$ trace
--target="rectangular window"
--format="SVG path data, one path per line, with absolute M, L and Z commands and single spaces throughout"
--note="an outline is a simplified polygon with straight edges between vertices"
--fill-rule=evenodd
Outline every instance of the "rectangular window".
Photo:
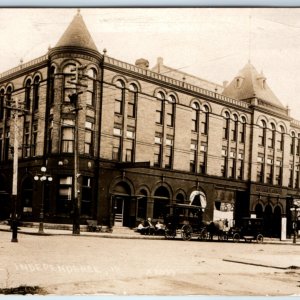
M 93 134 L 94 124 L 91 122 L 86 121 L 85 124 L 85 154 L 92 155 L 93 149 Z
M 163 101 L 159 100 L 157 100 L 156 117 L 156 123 L 159 124 L 163 124 Z
M 123 107 L 124 95 L 124 91 L 123 87 L 121 90 L 120 87 L 117 91 L 118 94 L 115 99 L 115 114 L 123 114 Z
M 235 178 L 235 159 L 230 159 L 228 165 L 229 163 L 228 173 L 228 177 L 231 178 Z
M 113 130 L 113 135 L 117 136 L 121 136 L 122 135 L 122 131 L 120 127 L 114 127 Z M 119 125 L 114 125 L 117 126 Z
M 155 135 L 155 144 L 162 144 L 162 134 L 160 132 L 156 132 Z
M 208 114 L 209 113 L 205 112 L 201 115 L 202 120 L 201 123 L 201 134 L 207 135 L 208 133 Z
M 70 176 L 66 176 L 68 177 L 63 177 L 59 178 L 59 188 L 58 192 L 57 205 L 56 209 L 58 213 L 68 214 L 70 213 L 72 196 L 72 177 Z
M 90 216 L 92 215 L 92 178 L 84 176 L 82 178 L 82 188 L 81 207 L 81 215 Z
M 75 126 L 75 120 L 65 119 L 62 122 L 62 136 L 61 141 L 62 139 L 61 147 L 61 151 L 65 153 L 72 153 L 74 152 L 74 148 Z
M 244 165 L 244 161 L 240 159 L 238 160 L 237 173 L 237 178 L 241 180 L 243 179 L 243 173 Z
M 199 161 L 199 172 L 202 174 L 206 174 L 206 156 L 207 156 L 206 152 L 202 151 L 200 152 Z
M 5 134 L 4 150 L 4 158 L 3 156 L 4 161 L 7 161 L 9 159 L 9 155 L 10 141 L 10 132 L 8 127 L 7 130 Z
M 245 143 L 245 137 L 246 125 L 244 122 L 241 127 L 239 139 L 240 143 Z
M 156 145 L 154 151 L 154 166 L 159 167 L 161 166 L 161 155 L 162 151 L 161 149 L 161 145 Z
M 171 146 L 173 146 L 173 137 L 168 135 L 167 134 L 166 141 L 166 145 Z
M 30 155 L 30 126 L 30 122 L 25 122 L 24 127 L 24 132 L 23 153 L 23 157 L 29 157 Z
M 295 179 L 295 188 L 299 188 L 299 165 L 296 166 Z
M 165 162 L 165 168 L 170 169 L 172 168 L 172 147 L 166 147 Z
M 4 136 L 3 138 L 3 130 L 4 129 L 0 128 L 0 161 L 2 161 L 3 146 L 4 142 L 3 141 Z
M 227 148 L 222 148 L 222 156 L 227 156 Z
M 192 150 L 196 150 L 197 148 L 197 141 L 195 140 L 191 140 L 191 144 L 190 149 Z
M 127 112 L 128 117 L 135 118 L 136 116 L 136 103 L 137 93 L 135 92 L 129 91 L 129 95 L 128 108 L 128 114 Z
M 190 172 L 194 172 L 192 173 L 196 172 L 196 151 L 191 151 L 190 156 Z
M 273 165 L 272 165 L 268 163 L 266 166 L 266 182 L 270 184 L 272 184 L 273 178 Z
M 133 153 L 132 149 L 126 149 L 126 162 L 132 162 L 133 160 Z
M 263 183 L 264 178 L 263 165 L 262 163 L 258 163 L 257 166 L 257 182 Z
M 227 140 L 229 135 L 229 129 L 230 119 L 227 119 L 227 118 L 223 120 L 223 139 Z
M 227 158 L 225 157 L 224 156 L 221 164 L 221 175 L 222 177 L 226 177 L 227 173 Z
M 32 155 L 33 157 L 37 155 L 37 145 L 38 129 L 38 124 L 36 123 L 33 124 L 32 142 Z
M 135 137 L 135 128 L 133 127 L 129 127 L 128 125 L 126 135 L 128 139 L 134 139 Z

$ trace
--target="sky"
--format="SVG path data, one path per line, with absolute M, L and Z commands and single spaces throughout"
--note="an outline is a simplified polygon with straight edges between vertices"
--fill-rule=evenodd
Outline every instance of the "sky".
M 291 116 L 300 121 L 300 58 L 300 8 L 84 8 L 80 11 L 98 49 L 102 53 L 104 48 L 107 49 L 107 55 L 126 62 L 134 64 L 137 59 L 144 58 L 150 61 L 150 68 L 155 65 L 158 57 L 163 57 L 165 65 L 213 82 L 221 84 L 225 81 L 231 81 L 249 60 L 259 72 L 263 71 L 269 86 L 284 106 L 288 105 L 291 110 Z M 77 8 L 57 9 L 50 8 L 12 9 L 0 8 L 0 73 L 18 65 L 21 59 L 25 62 L 46 54 L 49 46 L 54 47 L 77 12 Z

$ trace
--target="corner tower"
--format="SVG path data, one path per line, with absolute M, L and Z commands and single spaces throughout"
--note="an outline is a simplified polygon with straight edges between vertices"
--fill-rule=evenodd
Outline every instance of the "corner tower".
M 260 75 L 253 65 L 249 61 L 233 80 L 224 88 L 223 95 L 228 97 L 242 101 L 251 102 L 252 97 L 255 97 L 260 100 L 277 107 L 284 108 L 283 104 L 280 101 L 272 91 L 267 83 L 266 78 L 261 71 Z

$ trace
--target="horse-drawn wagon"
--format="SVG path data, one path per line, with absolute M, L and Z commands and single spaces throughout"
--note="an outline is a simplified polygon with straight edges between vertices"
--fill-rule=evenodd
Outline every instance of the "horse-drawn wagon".
M 175 238 L 178 230 L 180 230 L 181 236 L 183 240 L 189 240 L 193 237 L 197 237 L 200 239 L 206 239 L 207 235 L 206 227 L 202 220 L 203 209 L 201 206 L 181 204 L 172 204 L 167 207 L 169 212 L 166 214 L 164 222 L 166 226 L 165 231 L 165 237 L 168 239 Z

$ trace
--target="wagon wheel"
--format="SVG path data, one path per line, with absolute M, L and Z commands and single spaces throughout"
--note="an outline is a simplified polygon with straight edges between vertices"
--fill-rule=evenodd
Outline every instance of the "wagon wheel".
M 182 239 L 185 240 L 190 240 L 192 236 L 192 231 L 193 231 L 191 226 L 189 225 L 183 225 L 183 226 L 181 230 Z
M 234 233 L 233 238 L 233 242 L 239 242 L 240 238 L 240 237 L 239 233 Z
M 206 240 L 208 237 L 208 233 L 206 228 L 203 228 L 200 232 L 199 236 L 198 237 L 199 240 Z
M 256 238 L 257 243 L 263 243 L 263 235 L 262 234 L 258 234 Z
M 172 228 L 166 228 L 165 233 L 165 238 L 168 239 L 174 239 L 176 236 L 176 229 Z

